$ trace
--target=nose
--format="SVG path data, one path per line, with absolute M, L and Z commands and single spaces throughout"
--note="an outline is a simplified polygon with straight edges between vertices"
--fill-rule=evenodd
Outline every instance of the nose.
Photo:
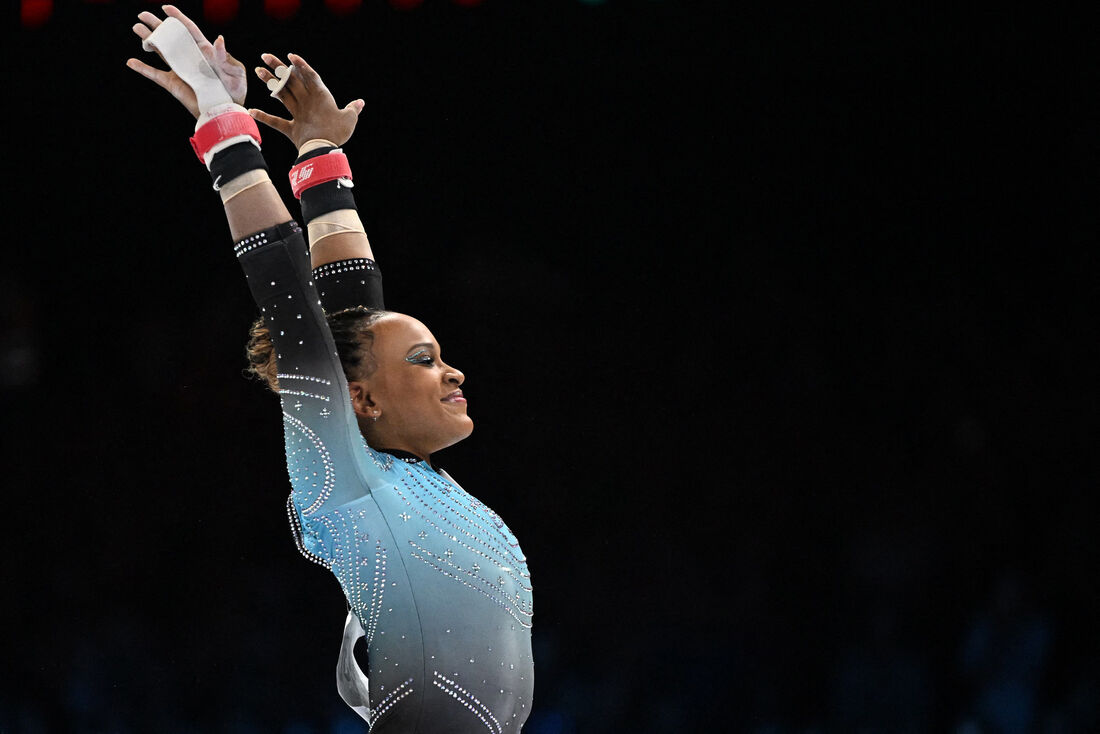
M 444 381 L 456 385 L 454 386 L 459 386 L 464 383 L 465 378 L 464 374 L 456 368 L 447 365 L 444 377 Z

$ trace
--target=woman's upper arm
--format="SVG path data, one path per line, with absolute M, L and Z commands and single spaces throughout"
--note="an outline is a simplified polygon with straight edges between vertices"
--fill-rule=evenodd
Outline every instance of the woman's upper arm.
M 304 519 L 317 512 L 325 505 L 343 504 L 370 490 L 371 478 L 362 471 L 363 443 L 351 405 L 346 381 L 310 271 L 308 251 L 299 227 L 291 221 L 275 232 L 267 231 L 244 238 L 235 247 L 251 291 L 272 338 L 276 356 L 278 389 L 283 411 L 288 469 L 296 503 Z

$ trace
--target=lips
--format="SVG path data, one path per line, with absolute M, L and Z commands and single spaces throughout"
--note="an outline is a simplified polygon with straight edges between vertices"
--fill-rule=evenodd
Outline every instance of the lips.
M 441 402 L 454 403 L 465 403 L 466 401 L 463 395 L 461 390 L 456 390 L 441 400 Z

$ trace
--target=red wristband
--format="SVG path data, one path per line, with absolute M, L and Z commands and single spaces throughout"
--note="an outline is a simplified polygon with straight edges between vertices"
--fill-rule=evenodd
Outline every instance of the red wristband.
M 342 153 L 333 152 L 311 158 L 292 167 L 289 176 L 293 194 L 299 200 L 303 191 L 317 185 L 338 179 L 351 179 L 352 175 L 346 155 Z
M 258 128 L 254 119 L 247 113 L 233 110 L 217 116 L 200 127 L 190 139 L 191 144 L 198 158 L 205 164 L 205 154 L 218 143 L 238 135 L 250 135 L 258 144 L 262 142 Z

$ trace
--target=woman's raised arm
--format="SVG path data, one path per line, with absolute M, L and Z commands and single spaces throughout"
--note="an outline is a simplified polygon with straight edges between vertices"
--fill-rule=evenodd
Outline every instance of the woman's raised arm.
M 313 174 L 300 180 L 303 190 L 295 195 L 302 199 L 304 219 L 309 228 L 312 264 L 314 268 L 334 261 L 353 258 L 374 258 L 369 241 L 358 218 L 350 191 L 350 177 L 329 179 L 320 184 L 308 185 L 320 172 L 305 166 L 307 161 L 315 161 L 324 155 L 334 153 L 340 158 L 342 152 L 340 148 L 350 138 L 364 104 L 363 100 L 357 99 L 340 108 L 319 75 L 305 59 L 296 54 L 288 54 L 289 67 L 274 54 L 266 53 L 261 56 L 270 69 L 258 66 L 255 71 L 260 80 L 270 85 L 279 81 L 275 73 L 289 75 L 282 87 L 275 95 L 293 117 L 285 119 L 256 108 L 249 110 L 256 120 L 283 134 L 293 143 L 299 154 L 294 170 Z M 343 209 L 330 208 L 341 204 L 351 205 Z M 327 196 L 317 197 L 322 191 Z
M 299 152 L 290 176 L 293 189 L 302 206 L 302 217 L 307 229 L 314 277 L 324 309 L 329 313 L 357 307 L 384 309 L 381 275 L 356 207 L 350 165 L 342 147 L 351 135 L 365 103 L 359 98 L 340 108 L 317 72 L 305 59 L 296 54 L 288 54 L 289 67 L 275 54 L 263 54 L 262 59 L 269 68 L 256 67 L 256 75 L 269 87 L 291 115 L 288 120 L 257 109 L 249 110 L 254 118 L 286 136 Z
M 371 465 L 350 400 L 346 378 L 310 270 L 309 253 L 300 228 L 292 219 L 269 178 L 259 146 L 259 134 L 252 116 L 242 107 L 243 93 L 233 95 L 222 80 L 224 67 L 236 78 L 241 65 L 224 51 L 224 40 L 209 43 L 194 24 L 176 9 L 166 5 L 167 18 L 161 21 L 150 13 L 142 13 L 135 29 L 147 51 L 156 50 L 172 69 L 164 72 L 131 58 L 126 64 L 173 94 L 197 119 L 192 147 L 208 169 L 222 201 L 235 243 L 234 251 L 270 336 L 275 362 L 273 381 L 282 403 L 289 472 L 292 486 L 292 519 L 300 519 L 304 550 L 320 559 L 330 558 L 317 523 L 325 508 L 340 505 L 369 491 L 384 467 Z M 348 125 L 313 128 L 316 135 L 346 138 L 354 128 L 354 111 Z
M 148 10 L 139 14 L 140 22 L 132 27 L 147 50 L 154 50 L 171 67 L 167 71 L 155 68 L 135 58 L 127 60 L 127 66 L 167 90 L 196 118 L 196 138 L 207 123 L 242 112 L 247 88 L 246 68 L 227 52 L 222 35 L 211 43 L 194 22 L 174 6 L 164 5 L 166 17 L 163 21 Z M 231 187 L 233 181 L 215 179 L 215 187 L 219 188 L 232 236 L 236 240 L 288 221 L 291 216 L 266 174 L 266 168 L 257 148 L 251 161 L 256 167 L 243 173 L 252 185 Z M 209 158 L 203 161 L 210 167 L 216 154 L 250 138 L 258 140 L 259 135 L 251 136 L 242 127 L 237 134 L 215 142 L 203 153 Z M 197 48 L 202 58 L 195 58 L 192 48 Z M 211 77 L 206 69 L 212 69 L 217 77 Z M 253 175 L 257 170 L 265 171 L 263 176 Z

